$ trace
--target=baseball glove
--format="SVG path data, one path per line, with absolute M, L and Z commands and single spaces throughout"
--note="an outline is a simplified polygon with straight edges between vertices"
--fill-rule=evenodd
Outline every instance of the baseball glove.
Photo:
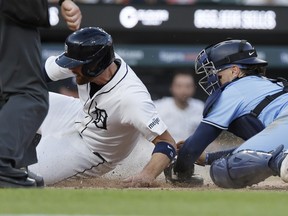
M 164 168 L 164 173 L 166 181 L 167 182 L 172 184 L 176 186 L 183 187 L 193 187 L 202 186 L 204 182 L 203 178 L 198 175 L 194 174 L 194 164 L 193 167 L 191 169 L 184 173 L 176 173 L 174 170 L 175 165 L 176 163 L 176 159 L 178 158 L 175 158 L 165 170 Z

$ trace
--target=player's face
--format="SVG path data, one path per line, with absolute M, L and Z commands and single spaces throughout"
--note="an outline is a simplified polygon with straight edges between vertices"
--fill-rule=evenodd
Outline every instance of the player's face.
M 171 87 L 171 93 L 172 95 L 175 99 L 176 100 L 183 103 L 186 103 L 189 98 L 192 97 L 195 91 L 195 86 L 193 78 L 191 76 L 183 74 L 179 74 L 174 77 Z
M 219 81 L 220 81 L 221 85 L 223 85 L 228 82 L 230 82 L 236 77 L 233 74 L 232 69 L 230 68 L 226 68 L 228 69 L 225 69 L 217 73 Z
M 241 70 L 237 65 L 233 65 L 233 66 L 223 70 L 217 73 L 217 75 L 221 85 L 226 84 L 224 83 L 230 82 L 237 78 L 238 77 L 242 77 L 244 75 L 241 71 Z
M 77 67 L 69 69 L 76 75 L 76 83 L 79 85 L 87 84 L 87 83 L 91 82 L 92 78 L 90 77 L 85 76 L 83 75 L 81 69 L 82 71 L 82 66 L 79 66 Z

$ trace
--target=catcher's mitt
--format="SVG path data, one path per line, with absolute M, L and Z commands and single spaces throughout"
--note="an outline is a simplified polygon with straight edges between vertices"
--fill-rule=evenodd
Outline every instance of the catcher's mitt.
M 166 181 L 166 182 L 171 183 L 176 186 L 185 187 L 193 187 L 202 186 L 204 182 L 203 178 L 198 175 L 194 174 L 194 164 L 192 168 L 192 169 L 184 173 L 176 173 L 174 170 L 174 169 L 176 162 L 176 157 L 165 170 L 164 168 L 164 173 Z

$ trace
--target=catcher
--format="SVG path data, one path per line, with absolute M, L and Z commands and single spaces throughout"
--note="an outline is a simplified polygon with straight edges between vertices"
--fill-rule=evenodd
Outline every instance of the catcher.
M 287 137 L 288 125 L 288 85 L 285 79 L 271 80 L 264 76 L 267 62 L 257 57 L 257 53 L 253 46 L 245 40 L 227 40 L 210 46 L 201 51 L 195 61 L 196 74 L 202 74 L 203 78 L 199 79 L 199 84 L 209 96 L 206 102 L 203 114 L 203 118 L 195 133 L 186 139 L 178 154 L 177 159 L 166 171 L 166 178 L 174 182 L 182 181 L 191 175 L 191 168 L 195 162 L 210 165 L 210 177 L 216 185 L 223 188 L 241 188 L 258 183 L 273 175 L 279 175 L 283 181 L 288 182 L 288 159 L 287 155 L 288 141 Z M 218 137 L 223 130 L 227 130 L 246 141 L 235 149 L 209 154 L 202 154 L 208 145 Z

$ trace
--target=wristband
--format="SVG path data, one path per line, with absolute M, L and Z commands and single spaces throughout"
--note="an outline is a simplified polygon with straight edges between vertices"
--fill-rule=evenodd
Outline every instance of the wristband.
M 160 153 L 165 154 L 171 161 L 176 155 L 176 151 L 174 147 L 170 144 L 166 142 L 162 141 L 163 142 L 158 142 L 155 146 L 154 150 L 153 150 L 152 154 L 156 153 Z

